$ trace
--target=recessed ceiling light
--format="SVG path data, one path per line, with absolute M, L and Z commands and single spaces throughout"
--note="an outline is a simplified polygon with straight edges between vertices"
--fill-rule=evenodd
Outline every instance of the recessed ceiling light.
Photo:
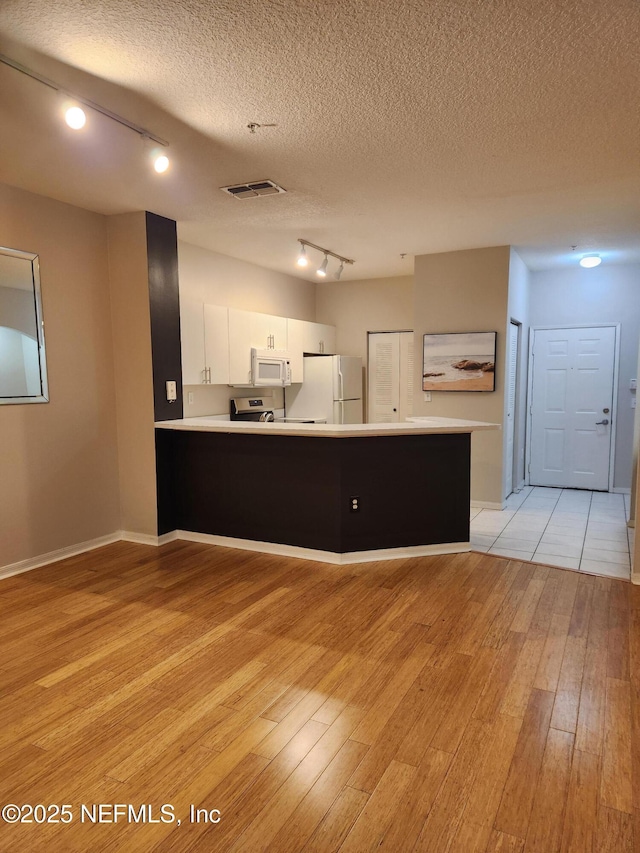
M 601 265 L 602 259 L 599 254 L 594 253 L 582 257 L 579 262 L 580 266 L 584 268 L 593 268 Z

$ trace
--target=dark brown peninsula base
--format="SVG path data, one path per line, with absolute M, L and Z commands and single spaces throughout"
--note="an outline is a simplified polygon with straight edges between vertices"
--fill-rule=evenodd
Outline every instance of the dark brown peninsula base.
M 334 438 L 246 434 L 156 429 L 158 488 L 159 534 L 176 530 L 292 546 L 342 554 L 383 549 L 459 544 L 462 551 L 469 540 L 470 460 L 470 433 L 401 435 Z

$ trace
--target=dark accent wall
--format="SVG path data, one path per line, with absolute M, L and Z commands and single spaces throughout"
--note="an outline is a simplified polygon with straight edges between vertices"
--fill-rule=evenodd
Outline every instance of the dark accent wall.
M 470 434 L 348 438 L 328 438 L 157 430 L 158 469 L 169 488 L 159 490 L 160 534 L 175 529 L 284 544 L 341 553 L 366 550 L 469 541 L 469 488 Z M 360 511 L 350 512 L 350 498 L 359 498 Z
M 176 222 L 146 211 L 147 250 L 152 350 L 155 421 L 183 418 L 180 322 L 177 242 Z M 175 380 L 177 388 L 177 401 L 171 404 L 166 399 L 166 380 Z

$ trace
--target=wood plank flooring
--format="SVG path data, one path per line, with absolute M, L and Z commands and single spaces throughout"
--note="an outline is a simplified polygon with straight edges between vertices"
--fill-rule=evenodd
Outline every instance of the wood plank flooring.
M 392 853 L 631 853 L 640 850 L 640 589 L 627 583 L 477 553 L 336 566 L 180 542 L 159 548 L 118 543 L 0 582 L 0 804 L 69 804 L 71 823 L 0 823 L 0 851 L 19 851 L 223 851 L 231 853 L 364 853 L 383 849 Z M 112 804 L 132 804 L 135 814 L 115 812 Z M 100 822 L 92 822 L 93 805 L 103 804 Z

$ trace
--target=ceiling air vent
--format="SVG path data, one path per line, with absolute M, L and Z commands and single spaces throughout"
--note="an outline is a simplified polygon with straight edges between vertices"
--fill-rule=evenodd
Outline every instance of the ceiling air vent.
M 247 199 L 270 195 L 286 193 L 286 190 L 270 180 L 263 180 L 254 182 L 235 185 L 219 188 L 224 192 L 238 199 Z

